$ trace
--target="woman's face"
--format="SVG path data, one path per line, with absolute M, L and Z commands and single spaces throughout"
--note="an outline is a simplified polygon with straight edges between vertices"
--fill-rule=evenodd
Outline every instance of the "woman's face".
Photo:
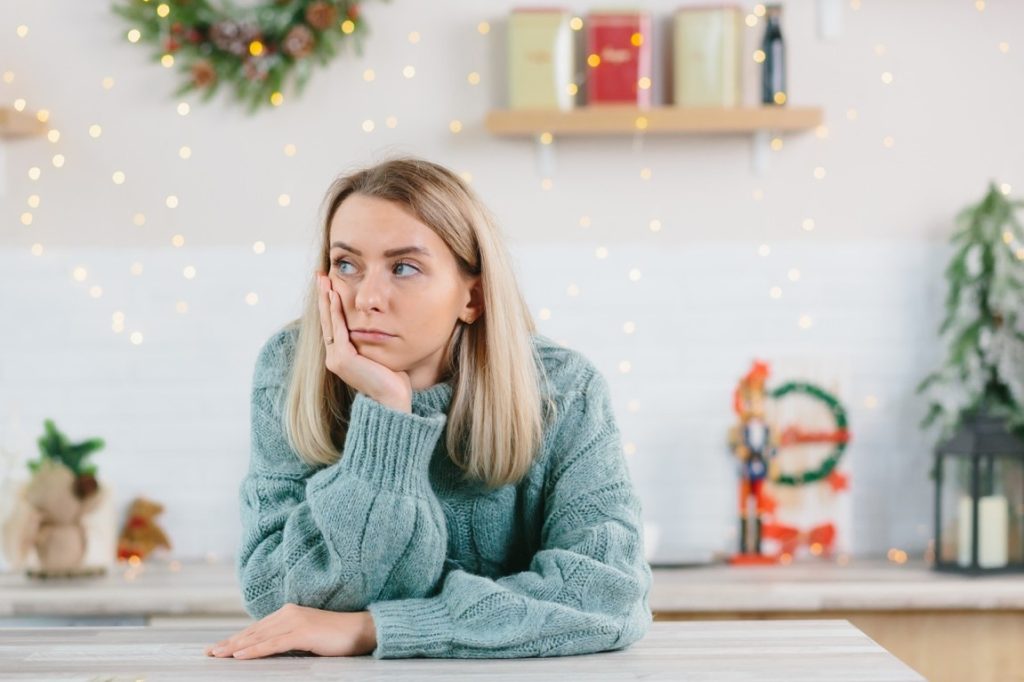
M 329 245 L 330 277 L 334 290 L 339 292 L 351 339 L 359 353 L 397 371 L 408 371 L 414 390 L 429 387 L 439 380 L 444 351 L 459 317 L 475 320 L 481 314 L 479 278 L 463 275 L 446 243 L 431 229 L 408 213 L 397 203 L 353 193 L 341 203 L 331 220 Z M 363 337 L 352 331 L 367 328 L 379 329 L 393 336 L 381 340 Z

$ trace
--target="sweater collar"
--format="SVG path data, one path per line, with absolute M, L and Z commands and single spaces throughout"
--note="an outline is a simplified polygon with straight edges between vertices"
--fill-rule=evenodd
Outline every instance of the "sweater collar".
M 451 378 L 420 390 L 414 389 L 412 393 L 412 406 L 413 412 L 422 415 L 440 412 L 447 412 L 453 392 L 453 384 Z

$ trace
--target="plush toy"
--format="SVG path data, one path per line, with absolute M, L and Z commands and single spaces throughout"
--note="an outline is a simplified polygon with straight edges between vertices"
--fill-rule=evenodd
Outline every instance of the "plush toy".
M 42 576 L 87 573 L 95 571 L 81 567 L 86 554 L 88 536 L 82 518 L 97 508 L 108 497 L 105 488 L 101 488 L 95 477 L 96 467 L 85 462 L 89 455 L 104 446 L 103 439 L 94 438 L 76 444 L 70 442 L 55 426 L 51 419 L 44 421 L 45 434 L 38 439 L 40 457 L 27 463 L 32 476 L 20 491 L 12 514 L 5 524 L 5 551 L 17 568 L 24 564 L 34 548 L 39 564 L 39 570 L 30 572 Z
M 171 548 L 170 542 L 162 529 L 156 523 L 154 518 L 165 510 L 162 505 L 154 501 L 139 496 L 132 502 L 118 542 L 118 560 L 129 560 L 133 558 L 143 559 L 147 556 L 157 547 Z
M 102 494 L 94 480 L 84 484 L 68 466 L 54 459 L 43 459 L 25 489 L 25 498 L 35 512 L 32 525 L 26 529 L 38 556 L 41 569 L 45 572 L 59 572 L 78 568 L 82 563 L 86 550 L 86 533 L 82 523 L 82 517 L 97 507 L 102 499 Z

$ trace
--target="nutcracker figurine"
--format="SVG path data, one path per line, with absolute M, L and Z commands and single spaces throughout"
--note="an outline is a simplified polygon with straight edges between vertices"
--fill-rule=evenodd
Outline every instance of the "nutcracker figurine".
M 765 381 L 770 370 L 766 363 L 755 361 L 752 368 L 740 382 L 734 393 L 734 409 L 739 418 L 739 423 L 730 429 L 729 442 L 740 463 L 739 508 L 740 531 L 739 542 L 739 555 L 734 558 L 734 563 L 774 563 L 775 559 L 762 554 L 761 548 L 763 515 L 773 512 L 774 502 L 764 488 L 765 479 L 776 478 L 777 470 L 776 454 L 779 443 L 777 435 L 765 418 Z M 754 538 L 752 543 L 747 541 L 753 519 Z M 754 505 L 754 513 L 748 511 L 752 497 Z

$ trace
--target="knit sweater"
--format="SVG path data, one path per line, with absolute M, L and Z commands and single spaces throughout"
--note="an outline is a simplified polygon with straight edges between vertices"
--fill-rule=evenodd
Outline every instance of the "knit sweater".
M 238 492 L 243 530 L 236 567 L 245 609 L 254 619 L 266 616 L 288 603 L 335 611 L 370 611 L 378 640 L 372 657 L 503 658 L 570 655 L 625 648 L 645 635 L 652 619 L 648 598 L 653 575 L 643 553 L 642 511 L 626 464 L 605 378 L 585 356 L 535 332 L 532 337 L 536 363 L 543 363 L 548 392 L 557 404 L 557 418 L 546 427 L 542 449 L 524 480 L 488 492 L 480 483 L 459 481 L 460 471 L 447 455 L 445 429 L 453 385 L 443 381 L 412 393 L 412 414 L 396 410 L 357 392 L 339 461 L 316 468 L 302 461 L 287 441 L 282 426 L 282 406 L 298 328 L 289 326 L 271 336 L 260 349 L 253 374 L 251 400 L 251 460 Z

